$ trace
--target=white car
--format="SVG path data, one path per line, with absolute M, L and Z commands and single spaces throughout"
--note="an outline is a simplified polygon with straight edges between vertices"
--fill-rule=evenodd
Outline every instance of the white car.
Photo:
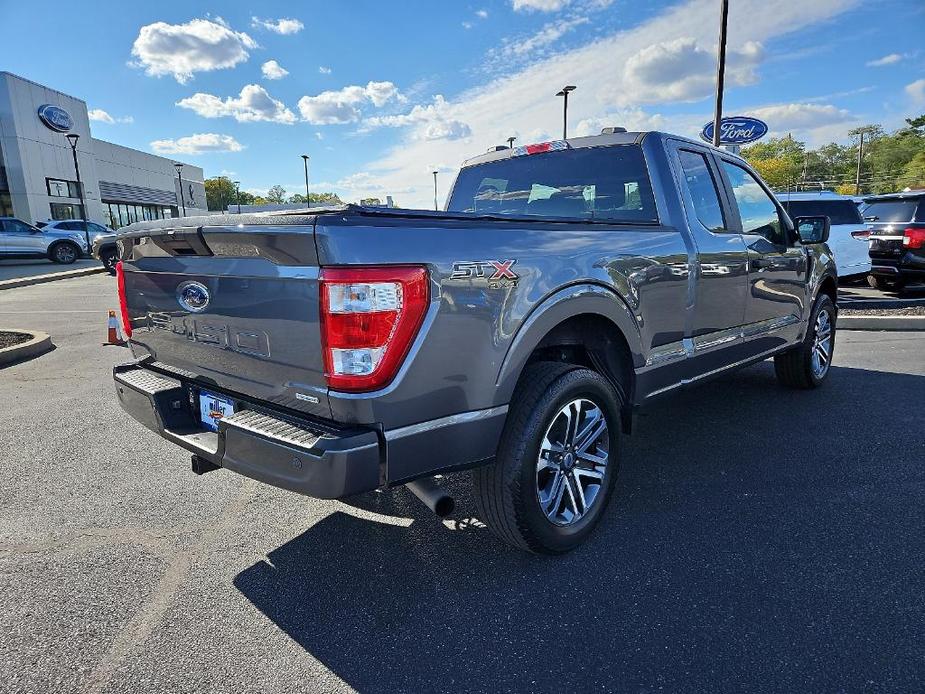
M 112 230 L 106 227 L 101 224 L 90 221 L 85 222 L 80 220 L 48 220 L 35 225 L 47 231 L 78 233 L 85 237 L 87 232 L 89 235 L 89 243 L 91 246 L 96 237 L 102 235 L 111 234 Z
M 791 218 L 799 216 L 826 216 L 830 218 L 831 229 L 828 243 L 836 263 L 839 278 L 862 279 L 871 271 L 871 263 L 868 253 L 868 237 L 871 229 L 864 221 L 854 198 L 830 192 L 812 193 L 782 193 L 777 196 Z

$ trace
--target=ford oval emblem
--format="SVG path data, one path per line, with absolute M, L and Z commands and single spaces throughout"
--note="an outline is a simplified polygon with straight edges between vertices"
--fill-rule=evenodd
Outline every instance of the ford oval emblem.
M 73 120 L 67 111 L 60 107 L 50 104 L 44 104 L 38 108 L 38 115 L 40 119 L 48 128 L 57 132 L 69 132 L 73 127 Z
M 756 141 L 768 133 L 768 125 L 759 119 L 743 116 L 722 118 L 720 124 L 720 144 L 741 145 Z M 713 142 L 714 122 L 706 123 L 701 133 L 701 138 L 708 142 Z
M 199 313 L 203 311 L 208 307 L 210 300 L 210 294 L 206 286 L 201 283 L 193 281 L 187 281 L 180 284 L 176 291 L 177 301 L 182 308 L 193 313 Z

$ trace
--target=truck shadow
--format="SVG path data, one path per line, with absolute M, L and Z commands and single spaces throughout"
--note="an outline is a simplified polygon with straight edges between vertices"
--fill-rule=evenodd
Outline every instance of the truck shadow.
M 353 688 L 363 692 L 556 690 L 858 689 L 873 681 L 914 684 L 917 658 L 914 634 L 921 634 L 923 579 L 921 542 L 913 529 L 923 527 L 921 451 L 909 451 L 900 432 L 921 424 L 920 396 L 925 390 L 925 377 L 835 367 L 825 388 L 809 392 L 789 392 L 776 386 L 770 364 L 762 364 L 650 408 L 627 443 L 618 489 L 607 516 L 590 542 L 569 555 L 553 558 L 528 556 L 501 545 L 476 519 L 464 474 L 449 481 L 458 493 L 458 521 L 440 524 L 406 490 L 357 498 L 239 574 L 234 582 L 240 592 L 302 647 Z

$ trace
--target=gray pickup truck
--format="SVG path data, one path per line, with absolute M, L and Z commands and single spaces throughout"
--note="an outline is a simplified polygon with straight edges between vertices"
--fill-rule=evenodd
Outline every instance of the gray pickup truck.
M 829 371 L 835 339 L 836 270 L 827 245 L 827 217 L 790 218 L 758 177 L 741 158 L 698 142 L 657 132 L 611 131 L 601 135 L 515 148 L 498 148 L 464 163 L 443 212 L 342 206 L 291 214 L 173 219 L 146 223 L 119 237 L 118 291 L 135 361 L 114 368 L 116 388 L 123 407 L 142 424 L 193 453 L 194 473 L 222 468 L 313 497 L 336 498 L 405 485 L 440 515 L 453 509 L 439 476 L 470 469 L 480 516 L 502 540 L 531 551 L 560 554 L 586 539 L 605 510 L 617 480 L 621 438 L 631 430 L 635 408 L 679 388 L 773 356 L 778 378 L 786 386 L 809 389 L 821 384 Z

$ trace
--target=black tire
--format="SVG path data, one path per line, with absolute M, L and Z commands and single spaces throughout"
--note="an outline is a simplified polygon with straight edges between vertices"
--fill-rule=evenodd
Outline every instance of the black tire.
M 472 474 L 479 516 L 500 539 L 516 547 L 536 553 L 559 554 L 573 549 L 588 537 L 603 515 L 613 491 L 618 471 L 620 438 L 620 395 L 604 377 L 589 369 L 553 362 L 540 362 L 527 367 L 515 392 L 495 460 L 492 464 L 474 470 Z M 557 525 L 541 507 L 539 486 L 541 475 L 548 471 L 538 472 L 541 443 L 561 416 L 560 412 L 576 399 L 593 404 L 603 416 L 608 430 L 596 437 L 595 454 L 601 456 L 600 444 L 607 441 L 606 464 L 599 482 L 591 481 L 581 494 L 582 501 L 591 490 L 594 496 L 581 516 L 565 525 Z M 571 507 L 576 508 L 578 473 L 565 473 L 558 489 L 566 487 L 572 499 Z M 568 514 L 568 500 L 561 492 L 562 505 L 553 504 Z M 586 464 L 576 456 L 567 463 L 576 468 Z
M 891 291 L 900 292 L 904 289 L 905 284 L 902 278 L 894 279 L 889 279 L 885 277 L 869 274 L 867 278 L 868 285 L 872 288 L 884 291 Z
M 775 372 L 779 383 L 787 387 L 799 389 L 811 389 L 820 386 L 828 375 L 835 346 L 837 310 L 828 294 L 822 294 L 817 297 L 804 338 L 799 345 L 774 357 Z M 827 311 L 830 330 L 830 340 L 828 344 L 828 353 L 824 370 L 819 371 L 813 358 L 817 348 L 816 336 L 819 328 L 820 315 Z
M 49 258 L 54 262 L 60 264 L 72 264 L 81 256 L 81 250 L 77 245 L 70 242 L 65 241 L 54 244 L 49 251 Z
M 118 261 L 118 256 L 115 249 L 109 250 L 100 250 L 100 259 L 103 265 L 109 273 L 114 276 L 116 275 L 116 265 Z

